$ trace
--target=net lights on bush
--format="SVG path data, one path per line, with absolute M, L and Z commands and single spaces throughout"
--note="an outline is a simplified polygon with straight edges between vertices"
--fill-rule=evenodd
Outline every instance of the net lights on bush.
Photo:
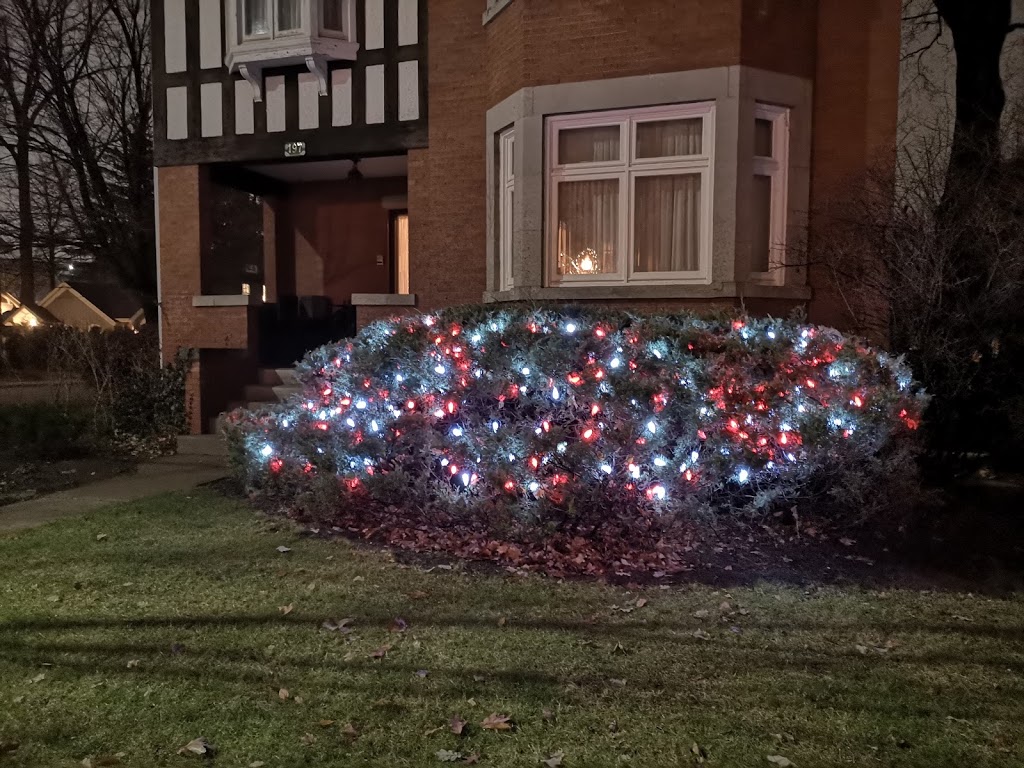
M 585 310 L 473 310 L 446 312 L 373 324 L 351 342 L 315 350 L 299 365 L 305 393 L 267 413 L 237 413 L 229 437 L 244 454 L 253 484 L 301 482 L 311 474 L 337 476 L 341 491 L 355 491 L 398 470 L 429 484 L 441 494 L 468 494 L 528 508 L 541 503 L 568 503 L 574 494 L 599 489 L 610 497 L 625 493 L 660 510 L 684 499 L 770 495 L 774 486 L 804 480 L 838 451 L 877 451 L 892 435 L 917 428 L 925 401 L 902 361 L 871 349 L 833 330 L 772 319 L 711 320 L 691 315 L 645 317 Z

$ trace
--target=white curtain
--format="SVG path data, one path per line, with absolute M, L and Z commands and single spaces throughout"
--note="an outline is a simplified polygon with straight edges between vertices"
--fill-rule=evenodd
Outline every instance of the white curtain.
M 293 31 L 301 28 L 301 4 L 300 0 L 277 0 L 278 16 L 278 20 L 277 27 L 278 31 Z
M 615 257 L 618 229 L 619 183 L 617 179 L 597 180 L 563 182 L 558 185 L 558 271 L 560 275 L 575 274 L 594 274 L 616 271 Z
M 765 175 L 755 175 L 753 179 L 753 199 L 751 229 L 751 272 L 769 272 L 771 265 L 770 261 L 771 239 L 771 213 L 772 177 Z
M 634 246 L 635 250 L 634 269 L 638 272 L 661 272 L 696 271 L 699 267 L 701 178 L 699 174 L 646 176 L 635 179 Z
M 669 157 L 701 154 L 702 148 L 703 118 L 689 118 L 685 119 L 637 123 L 636 136 L 636 157 L 641 158 Z
M 620 160 L 620 130 L 618 125 L 571 129 L 558 131 L 558 161 L 560 165 L 595 162 Z
M 244 32 L 245 36 L 252 36 L 269 34 L 270 31 L 267 7 L 268 0 L 245 0 L 244 5 Z

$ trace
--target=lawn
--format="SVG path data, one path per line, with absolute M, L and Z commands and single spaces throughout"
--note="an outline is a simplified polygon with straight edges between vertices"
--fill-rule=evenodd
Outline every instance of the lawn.
M 460 755 L 485 765 L 510 766 L 786 766 L 1020 766 L 1024 760 L 1024 598 L 993 599 L 977 595 L 764 585 L 731 589 L 695 586 L 634 590 L 509 573 L 470 574 L 454 562 L 450 568 L 403 565 L 379 550 L 308 537 L 257 515 L 242 503 L 209 491 L 155 498 L 0 540 L 0 766 L 333 766 L 437 766 Z M 217 748 L 212 760 L 176 750 L 200 736 Z M 493 714 L 508 716 L 515 730 L 483 729 L 480 723 Z M 450 727 L 453 716 L 466 723 L 461 737 Z

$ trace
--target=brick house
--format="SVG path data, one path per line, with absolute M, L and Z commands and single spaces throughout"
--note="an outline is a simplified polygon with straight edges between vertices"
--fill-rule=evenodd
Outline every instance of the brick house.
M 780 314 L 803 303 L 817 322 L 842 323 L 841 307 L 829 295 L 824 276 L 782 257 L 822 231 L 824 220 L 810 214 L 893 149 L 898 107 L 900 8 L 893 0 L 348 0 L 153 0 L 156 192 L 162 349 L 168 359 L 181 346 L 200 350 L 190 383 L 193 431 L 201 431 L 258 376 L 260 365 L 277 365 L 326 334 L 338 335 L 383 315 L 471 302 L 587 301 L 639 308 L 727 305 Z M 218 229 L 236 236 L 219 248 Z

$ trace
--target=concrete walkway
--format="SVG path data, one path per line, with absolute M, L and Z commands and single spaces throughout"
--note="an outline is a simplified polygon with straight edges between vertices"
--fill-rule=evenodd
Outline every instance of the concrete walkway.
M 167 492 L 189 490 L 201 484 L 224 478 L 228 473 L 226 457 L 207 455 L 179 455 L 165 457 L 140 465 L 136 471 L 75 488 L 0 507 L 0 535 L 33 527 L 64 518 L 86 513 L 109 504 L 130 501 Z

